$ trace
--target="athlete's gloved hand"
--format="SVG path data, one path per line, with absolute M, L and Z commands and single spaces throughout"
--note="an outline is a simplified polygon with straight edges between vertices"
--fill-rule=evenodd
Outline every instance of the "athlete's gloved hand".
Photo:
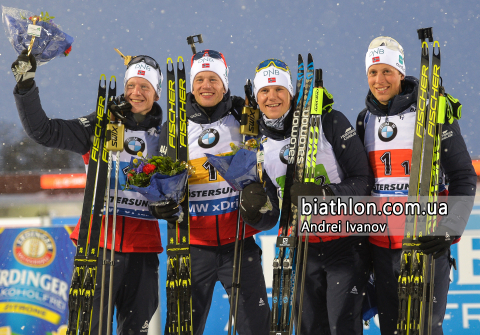
M 328 113 L 331 112 L 334 102 L 333 95 L 328 92 L 326 88 L 323 88 L 323 103 L 322 110 L 324 110 Z
M 436 259 L 445 253 L 450 247 L 455 238 L 456 233 L 449 228 L 441 225 L 436 228 L 435 233 L 424 236 L 418 238 L 418 241 L 421 242 L 419 249 L 423 250 L 424 253 L 429 254 L 433 254 L 434 259 Z
M 295 183 L 291 186 L 290 191 L 291 198 L 293 203 L 297 203 L 298 196 L 314 196 L 318 197 L 329 196 L 335 196 L 334 192 L 331 189 L 328 185 L 318 185 L 314 183 L 308 182 L 310 183 Z
M 449 124 L 453 123 L 453 118 L 458 120 L 462 117 L 461 116 L 462 105 L 459 100 L 447 93 L 445 93 L 446 101 L 446 114 Z
M 268 201 L 268 197 L 262 183 L 253 183 L 248 185 L 243 189 L 241 198 L 240 203 L 240 212 L 242 217 L 249 223 L 253 224 L 259 222 L 263 214 L 260 211 L 267 202 Z
M 156 218 L 165 220 L 170 223 L 175 223 L 179 218 L 178 214 L 179 210 L 179 205 L 173 201 L 162 203 L 157 203 L 149 204 L 148 208 L 151 214 Z
M 32 88 L 34 84 L 35 71 L 37 67 L 35 57 L 31 54 L 27 56 L 28 51 L 29 50 L 25 49 L 12 64 L 11 68 L 17 82 L 17 86 L 19 90 L 28 90 Z
M 114 98 L 113 100 L 108 102 L 107 105 L 110 110 L 115 116 L 117 119 L 121 120 L 125 119 L 126 115 L 131 112 L 132 105 L 124 99 L 124 95 L 123 94 L 119 96 Z

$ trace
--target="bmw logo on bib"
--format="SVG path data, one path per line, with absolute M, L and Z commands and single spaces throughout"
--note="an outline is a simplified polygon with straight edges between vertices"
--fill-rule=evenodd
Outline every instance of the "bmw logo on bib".
M 279 157 L 282 163 L 287 164 L 288 164 L 289 148 L 290 145 L 288 144 L 281 148 L 281 149 L 279 153 Z
M 124 143 L 124 147 L 125 151 L 132 155 L 136 155 L 140 150 L 143 154 L 144 153 L 146 145 L 144 140 L 140 138 L 136 137 L 130 137 L 126 139 Z
M 217 130 L 215 129 L 205 129 L 200 135 L 198 139 L 198 145 L 203 148 L 211 148 L 215 146 L 219 141 L 219 134 Z
M 378 135 L 381 141 L 386 142 L 388 142 L 392 140 L 396 137 L 397 133 L 397 127 L 394 123 L 390 122 L 387 121 L 380 125 L 379 129 L 378 130 Z

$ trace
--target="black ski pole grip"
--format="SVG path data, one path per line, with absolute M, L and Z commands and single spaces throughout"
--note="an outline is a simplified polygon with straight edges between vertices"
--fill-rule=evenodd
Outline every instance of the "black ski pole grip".
M 316 69 L 315 72 L 315 87 L 323 87 L 323 76 L 322 69 Z
M 187 38 L 187 42 L 191 47 L 192 51 L 194 55 L 196 54 L 196 50 L 195 43 L 203 43 L 203 41 L 202 34 L 198 34 L 196 35 L 188 36 Z M 196 41 L 195 39 L 196 37 Z
M 246 102 L 246 104 L 254 109 L 258 109 L 258 106 L 254 96 L 253 93 L 251 80 L 247 78 L 247 82 L 245 86 L 244 87 L 246 98 L 247 100 L 248 98 L 248 105 Z
M 433 42 L 433 38 L 432 27 L 427 27 L 429 28 L 422 28 L 417 30 L 418 37 L 420 40 L 424 40 L 428 39 L 430 41 L 428 42 Z

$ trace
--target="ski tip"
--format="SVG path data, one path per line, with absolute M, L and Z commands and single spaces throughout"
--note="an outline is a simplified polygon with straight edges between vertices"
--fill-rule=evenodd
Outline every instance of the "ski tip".
M 182 56 L 179 56 L 177 59 L 177 71 L 185 71 L 184 61 Z
M 171 63 L 172 65 L 173 63 L 173 62 L 172 58 L 168 57 L 170 58 L 167 58 L 167 65 Z
M 109 88 L 111 89 L 116 88 L 116 76 L 112 75 L 110 78 Z M 114 86 L 112 88 L 112 84 L 113 82 Z
M 100 76 L 99 85 L 100 87 L 105 88 L 106 88 L 106 76 L 105 74 L 101 74 Z
M 298 54 L 298 63 L 303 63 L 303 58 L 301 54 Z
M 438 41 L 434 41 L 433 46 L 433 56 L 439 58 L 440 56 L 440 43 Z

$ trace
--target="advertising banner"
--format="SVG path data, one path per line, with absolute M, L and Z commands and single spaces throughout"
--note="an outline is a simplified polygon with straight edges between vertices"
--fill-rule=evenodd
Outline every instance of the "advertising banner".
M 69 232 L 64 227 L 46 228 L 34 228 L 10 229 L 0 229 L 0 335 L 22 335 L 26 334 L 45 335 L 65 335 L 68 312 L 68 295 L 73 267 L 74 246 L 69 237 Z

